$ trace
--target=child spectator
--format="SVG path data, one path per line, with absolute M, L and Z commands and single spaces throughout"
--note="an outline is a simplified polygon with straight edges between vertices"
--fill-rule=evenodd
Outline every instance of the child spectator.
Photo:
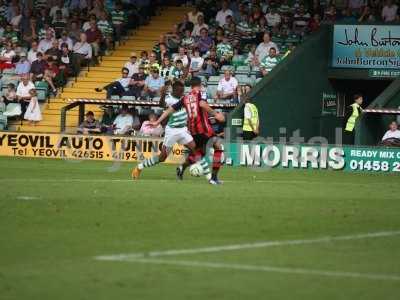
M 101 126 L 99 122 L 95 119 L 94 114 L 92 111 L 88 111 L 86 114 L 86 119 L 82 122 L 77 130 L 78 133 L 85 134 L 100 133 L 101 131 Z
M 24 119 L 29 121 L 30 126 L 31 125 L 36 125 L 37 123 L 38 122 L 42 120 L 42 117 L 40 107 L 38 102 L 37 93 L 35 89 L 30 89 L 29 93 L 31 97 L 29 103 L 29 104 L 24 115 Z
M 195 48 L 194 51 L 194 55 L 195 56 L 191 57 L 191 61 L 189 71 L 192 75 L 193 76 L 195 76 L 199 73 L 204 62 L 204 60 L 200 55 L 200 50 L 197 48 Z
M 149 120 L 143 122 L 143 123 L 140 130 L 140 134 L 144 136 L 151 136 L 155 137 L 157 136 L 161 136 L 163 132 L 163 128 L 160 124 L 156 127 L 155 127 L 151 124 L 157 120 L 157 116 L 153 113 L 150 113 L 148 117 Z

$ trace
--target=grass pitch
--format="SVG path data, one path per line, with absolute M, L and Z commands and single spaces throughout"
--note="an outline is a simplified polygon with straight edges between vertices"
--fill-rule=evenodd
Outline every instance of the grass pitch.
M 174 166 L 162 166 L 146 170 L 140 182 L 129 181 L 129 171 L 133 164 L 0 158 L 0 299 L 55 299 L 59 300 L 84 299 L 203 299 L 400 299 L 400 215 L 399 176 L 356 174 L 328 171 L 261 171 L 253 169 L 225 167 L 220 176 L 226 183 L 222 186 L 208 186 L 203 179 L 186 177 L 182 183 L 174 180 Z M 114 255 L 123 253 L 144 253 L 139 260 L 96 260 L 95 256 Z M 277 241 L 276 245 L 261 247 L 251 247 L 227 251 L 224 246 L 260 242 Z M 195 249 L 194 253 L 163 255 L 152 257 L 155 251 L 163 251 L 173 249 Z M 312 240 L 327 236 L 351 236 L 347 239 L 290 243 L 284 241 Z M 390 232 L 385 236 L 354 238 L 360 234 L 369 234 L 377 232 Z M 222 250 L 203 253 L 198 248 L 215 246 Z

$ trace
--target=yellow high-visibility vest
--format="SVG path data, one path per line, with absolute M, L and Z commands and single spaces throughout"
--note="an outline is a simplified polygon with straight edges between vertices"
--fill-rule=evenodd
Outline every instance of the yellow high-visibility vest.
M 250 125 L 250 120 L 254 128 L 257 128 L 259 122 L 258 111 L 257 107 L 254 104 L 250 103 L 246 103 L 246 107 L 247 105 L 250 110 L 252 115 L 251 119 L 244 118 L 243 127 L 243 131 L 253 131 L 252 127 Z
M 356 103 L 352 103 L 354 104 L 350 105 L 352 108 L 352 113 L 348 120 L 347 121 L 346 125 L 345 130 L 346 131 L 352 132 L 354 129 L 356 121 L 359 116 L 359 109 L 360 105 Z

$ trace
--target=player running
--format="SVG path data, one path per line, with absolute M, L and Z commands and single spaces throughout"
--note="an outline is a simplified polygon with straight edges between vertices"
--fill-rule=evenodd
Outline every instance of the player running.
M 138 164 L 136 168 L 133 169 L 131 174 L 133 179 L 138 179 L 143 169 L 146 168 L 152 167 L 166 160 L 172 149 L 175 144 L 179 144 L 183 145 L 189 149 L 191 153 L 195 153 L 196 145 L 187 128 L 187 113 L 185 109 L 181 109 L 173 112 L 169 118 L 168 122 L 165 129 L 165 135 L 162 149 L 160 155 L 153 156 L 144 160 L 144 161 Z M 166 95 L 166 87 L 161 92 L 161 96 L 160 103 L 165 102 L 168 107 L 170 107 L 180 101 L 180 99 L 184 93 L 184 86 L 181 82 L 177 81 L 172 84 L 172 94 L 167 96 Z M 203 173 L 210 184 L 217 184 L 211 178 L 211 174 L 209 166 L 206 160 L 202 157 L 200 163 L 205 173 Z
M 196 151 L 190 154 L 184 164 L 178 167 L 177 172 L 178 179 L 182 179 L 185 169 L 191 164 L 195 163 L 196 161 L 203 160 L 206 154 L 206 149 L 207 143 L 211 140 L 214 149 L 213 162 L 213 166 L 211 180 L 218 184 L 222 183 L 218 178 L 218 173 L 222 163 L 222 156 L 223 152 L 222 147 L 215 135 L 209 120 L 209 115 L 214 117 L 219 122 L 224 122 L 224 116 L 222 113 L 214 111 L 208 104 L 206 100 L 202 98 L 201 87 L 201 80 L 197 77 L 193 77 L 191 80 L 191 92 L 185 96 L 180 100 L 168 108 L 153 125 L 157 126 L 170 115 L 185 108 L 188 118 L 188 128 L 193 138 L 196 145 Z

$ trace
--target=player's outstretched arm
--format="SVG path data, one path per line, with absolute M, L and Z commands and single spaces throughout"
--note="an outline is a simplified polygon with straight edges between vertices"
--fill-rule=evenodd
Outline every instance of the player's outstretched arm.
M 223 114 L 212 109 L 206 101 L 202 100 L 199 105 L 203 109 L 210 115 L 215 117 L 215 118 L 218 122 L 223 123 L 225 120 L 225 118 Z
M 159 117 L 157 121 L 151 122 L 149 124 L 155 127 L 159 126 L 168 116 L 174 112 L 175 112 L 174 108 L 171 106 L 163 112 L 161 116 Z

